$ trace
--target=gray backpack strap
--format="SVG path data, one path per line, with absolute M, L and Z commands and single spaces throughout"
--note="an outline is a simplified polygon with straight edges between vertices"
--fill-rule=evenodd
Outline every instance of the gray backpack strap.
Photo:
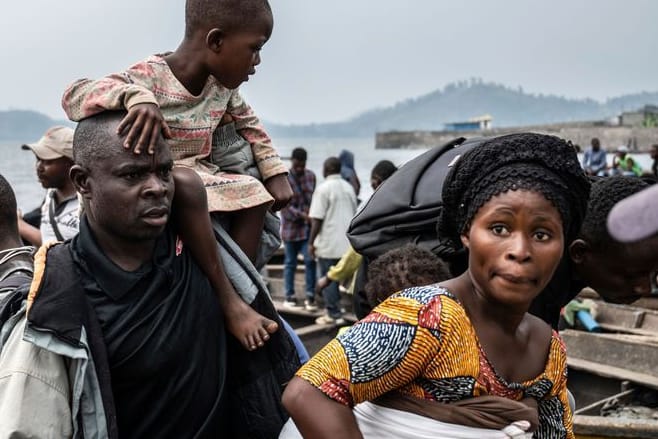
M 64 239 L 58 227 L 57 222 L 55 218 L 55 211 L 54 206 L 55 202 L 55 198 L 54 196 L 50 199 L 48 210 L 49 208 L 49 221 L 51 226 L 58 241 L 64 241 Z
M 27 297 L 32 278 L 32 272 L 22 267 L 15 267 L 4 279 L 0 280 L 0 329 L 8 319 L 19 311 L 23 302 Z

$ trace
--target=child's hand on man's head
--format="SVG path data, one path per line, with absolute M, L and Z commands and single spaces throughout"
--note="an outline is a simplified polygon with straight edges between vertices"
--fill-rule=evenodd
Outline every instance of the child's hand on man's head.
M 126 134 L 123 147 L 128 148 L 134 147 L 134 153 L 139 154 L 146 147 L 149 154 L 153 154 L 155 150 L 160 132 L 161 132 L 164 138 L 171 139 L 171 132 L 158 106 L 151 103 L 145 103 L 132 106 L 117 128 L 117 133 L 120 135 Z

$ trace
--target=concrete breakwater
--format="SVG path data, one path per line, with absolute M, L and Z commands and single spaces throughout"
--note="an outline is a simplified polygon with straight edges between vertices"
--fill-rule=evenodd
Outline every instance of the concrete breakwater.
M 598 137 L 603 148 L 609 151 L 614 151 L 619 145 L 627 145 L 632 151 L 647 152 L 652 144 L 658 143 L 658 127 L 639 127 L 610 125 L 604 122 L 575 122 L 557 124 L 515 127 L 493 128 L 487 130 L 471 131 L 393 131 L 376 133 L 375 149 L 391 149 L 400 148 L 405 149 L 426 148 L 444 144 L 458 137 L 472 137 L 491 136 L 521 132 L 534 132 L 553 135 L 569 140 L 583 150 L 589 147 L 591 138 Z

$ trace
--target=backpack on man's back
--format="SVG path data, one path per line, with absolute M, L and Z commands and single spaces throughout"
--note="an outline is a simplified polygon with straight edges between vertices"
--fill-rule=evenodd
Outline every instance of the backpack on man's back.
M 412 243 L 429 250 L 450 262 L 455 254 L 455 250 L 441 243 L 436 232 L 437 223 L 442 207 L 441 191 L 443 182 L 452 165 L 461 155 L 482 143 L 486 138 L 475 138 L 467 140 L 461 137 L 446 144 L 431 149 L 408 162 L 386 180 L 375 192 L 353 219 L 347 234 L 351 244 L 357 252 L 371 260 L 388 251 L 408 243 Z

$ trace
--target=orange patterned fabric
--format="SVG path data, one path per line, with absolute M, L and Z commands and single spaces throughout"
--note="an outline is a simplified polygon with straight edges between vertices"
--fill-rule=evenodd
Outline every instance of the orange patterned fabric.
M 518 400 L 531 396 L 538 399 L 540 426 L 534 437 L 543 438 L 572 438 L 572 416 L 568 403 L 566 387 L 566 349 L 557 333 L 553 332 L 549 356 L 544 371 L 534 379 L 521 383 L 509 383 L 497 374 L 481 348 L 475 331 L 461 304 L 446 290 L 436 285 L 406 289 L 394 295 L 374 309 L 372 313 L 332 341 L 299 370 L 297 375 L 309 382 L 331 398 L 348 406 L 375 399 L 379 396 L 393 390 L 419 398 L 447 403 L 481 395 L 493 395 Z
M 49 248 L 60 243 L 56 241 L 50 241 L 40 247 L 34 257 L 34 271 L 32 280 L 28 294 L 26 306 L 26 313 L 28 314 L 38 294 L 45 271 L 47 254 Z

